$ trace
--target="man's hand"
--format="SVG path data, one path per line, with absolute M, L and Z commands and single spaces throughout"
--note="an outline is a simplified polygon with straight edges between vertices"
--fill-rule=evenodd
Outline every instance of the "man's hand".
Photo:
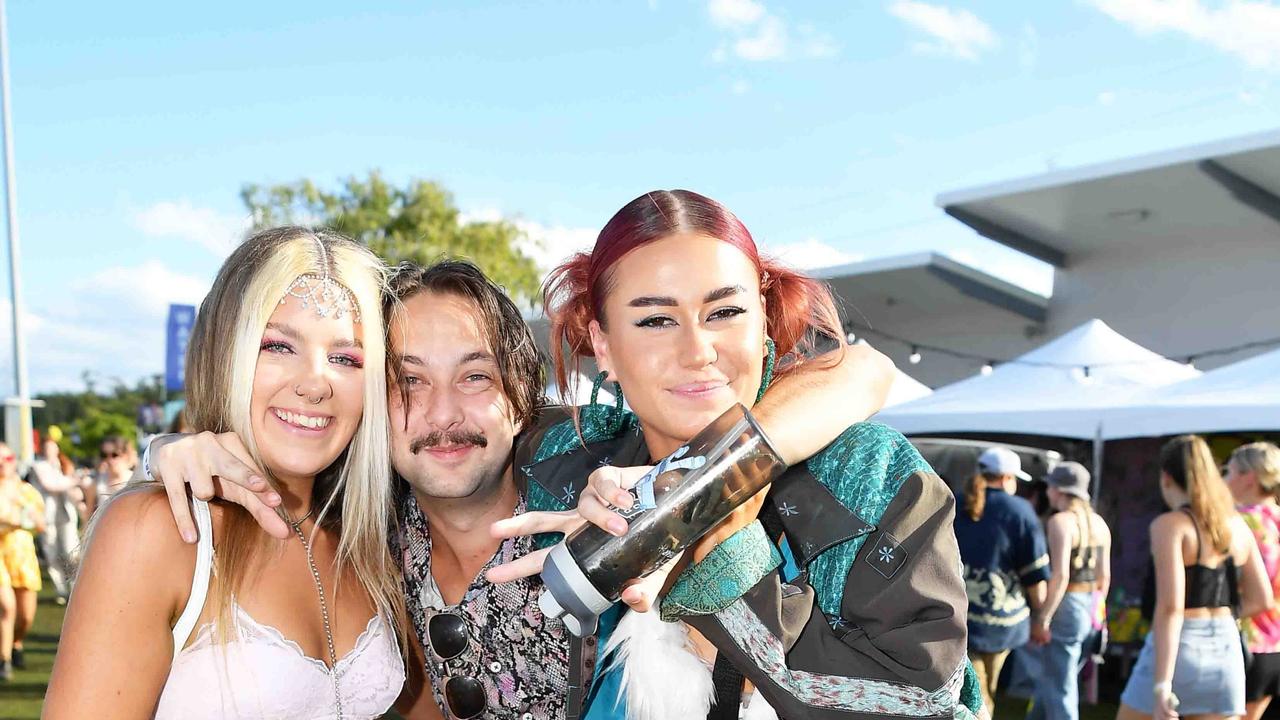
M 218 434 L 206 431 L 198 434 L 166 435 L 153 439 L 149 457 L 150 478 L 162 483 L 168 496 L 172 515 L 185 542 L 194 543 L 198 537 L 187 499 L 187 484 L 195 498 L 207 501 L 215 497 L 243 506 L 267 533 L 280 539 L 290 538 L 290 529 L 274 508 L 280 504 L 281 498 L 268 484 L 262 471 L 257 469 L 249 453 L 235 433 L 229 432 Z

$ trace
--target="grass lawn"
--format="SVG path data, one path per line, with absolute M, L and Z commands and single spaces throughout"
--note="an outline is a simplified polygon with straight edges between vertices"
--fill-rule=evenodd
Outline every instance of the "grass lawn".
M 30 720 L 39 719 L 63 619 L 65 608 L 55 604 L 52 586 L 46 576 L 34 624 L 29 632 L 25 642 L 27 670 L 15 670 L 13 681 L 0 684 L 0 718 L 7 720 Z

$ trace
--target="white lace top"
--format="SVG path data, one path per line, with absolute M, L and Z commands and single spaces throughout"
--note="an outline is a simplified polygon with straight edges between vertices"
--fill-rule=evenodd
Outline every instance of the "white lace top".
M 373 616 L 351 650 L 336 662 L 337 690 L 324 662 L 306 655 L 298 644 L 284 637 L 276 628 L 259 623 L 237 605 L 235 609 L 238 639 L 226 644 L 214 643 L 212 625 L 202 625 L 190 646 L 183 649 L 204 604 L 212 561 L 212 534 L 207 505 L 196 500 L 196 517 L 200 532 L 196 573 L 191 599 L 174 629 L 175 656 L 157 708 L 156 720 L 219 720 L 225 718 L 248 720 L 311 718 L 336 720 L 338 699 L 343 720 L 371 720 L 384 714 L 399 695 L 405 680 L 405 668 L 392 631 L 382 616 Z

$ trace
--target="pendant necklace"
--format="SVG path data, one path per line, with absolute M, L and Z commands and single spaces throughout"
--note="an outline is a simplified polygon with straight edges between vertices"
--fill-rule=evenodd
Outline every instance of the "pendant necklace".
M 290 525 L 302 543 L 305 551 L 307 561 L 313 577 L 319 600 L 329 659 L 329 666 L 328 670 L 334 690 L 336 716 L 337 720 L 342 720 L 343 717 L 336 664 L 336 656 L 328 608 L 319 572 L 313 556 L 311 544 L 301 530 L 301 526 L 311 515 L 315 507 L 297 521 L 289 521 Z

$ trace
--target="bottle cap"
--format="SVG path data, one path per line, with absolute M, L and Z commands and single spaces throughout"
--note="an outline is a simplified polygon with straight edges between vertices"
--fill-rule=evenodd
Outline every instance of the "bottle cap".
M 538 601 L 540 609 L 546 617 L 560 619 L 572 634 L 579 637 L 595 634 L 598 616 L 614 604 L 596 590 L 569 551 L 567 545 L 563 541 L 552 548 L 547 557 L 541 575 L 544 585 L 544 590 Z

